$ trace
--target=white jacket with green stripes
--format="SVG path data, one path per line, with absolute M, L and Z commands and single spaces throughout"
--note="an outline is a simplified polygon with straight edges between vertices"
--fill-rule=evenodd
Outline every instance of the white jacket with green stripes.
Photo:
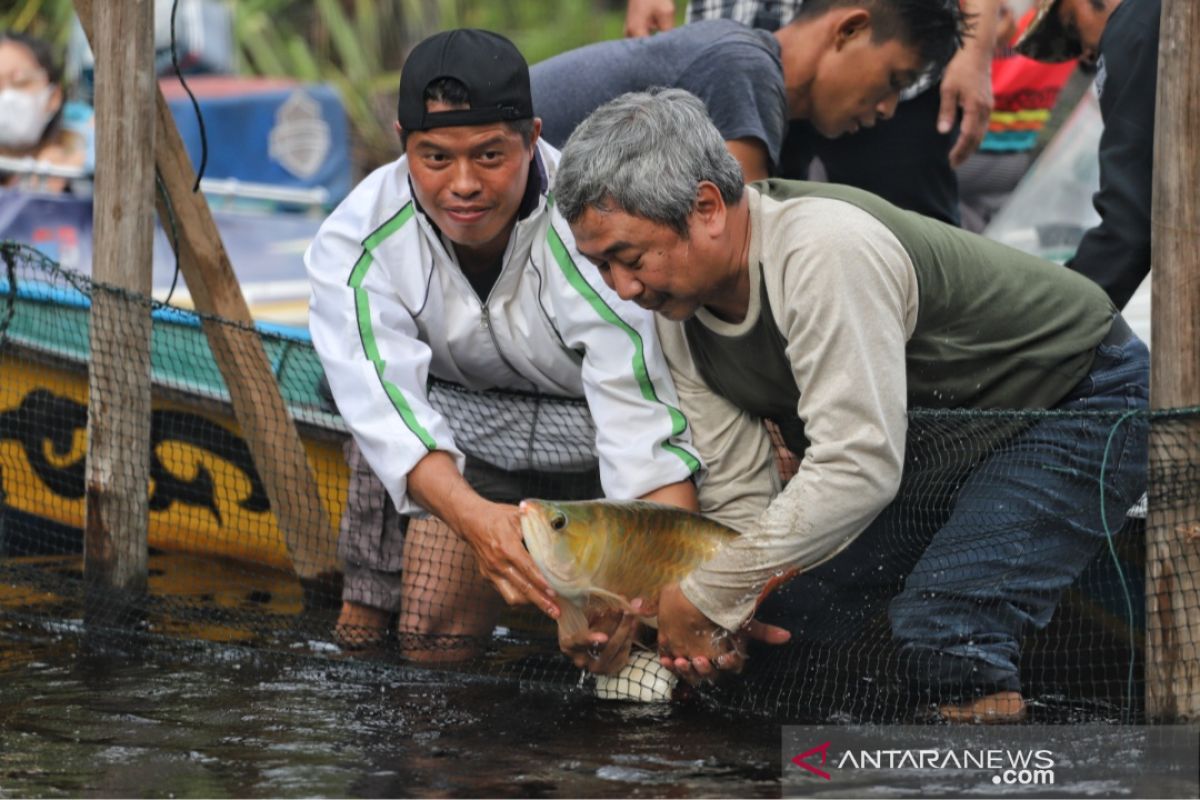
M 606 286 L 593 265 L 576 252 L 571 232 L 547 194 L 559 152 L 539 141 L 537 160 L 542 187 L 534 210 L 516 223 L 499 277 L 485 301 L 480 300 L 437 231 L 413 200 L 405 157 L 375 170 L 330 214 L 304 256 L 312 288 L 309 326 L 340 413 L 401 513 L 424 513 L 406 494 L 407 473 L 430 451 L 441 450 L 454 456 L 461 472 L 464 464 L 462 441 L 471 423 L 446 419 L 430 402 L 426 387 L 429 374 L 476 390 L 507 389 L 561 397 L 586 398 L 595 423 L 595 450 L 606 497 L 631 499 L 702 470 L 655 332 L 652 314 L 620 298 Z M 508 464 L 508 468 L 536 468 L 537 464 Z

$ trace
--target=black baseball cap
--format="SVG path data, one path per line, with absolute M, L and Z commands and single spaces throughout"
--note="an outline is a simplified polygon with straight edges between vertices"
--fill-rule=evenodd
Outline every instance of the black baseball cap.
M 1036 14 L 1014 46 L 1014 50 L 1021 55 L 1040 61 L 1052 63 L 1064 62 L 1082 56 L 1082 48 L 1077 36 L 1070 36 L 1064 29 L 1058 17 L 1059 0 L 1038 0 Z
M 402 70 L 399 93 L 398 122 L 405 131 L 420 131 L 441 127 L 482 124 L 529 119 L 534 117 L 528 66 L 523 56 L 507 38 L 489 31 L 474 29 L 457 29 L 436 34 L 422 41 L 411 52 Z M 465 85 L 469 98 L 469 109 L 427 112 L 424 94 L 429 84 L 441 78 L 453 78 Z

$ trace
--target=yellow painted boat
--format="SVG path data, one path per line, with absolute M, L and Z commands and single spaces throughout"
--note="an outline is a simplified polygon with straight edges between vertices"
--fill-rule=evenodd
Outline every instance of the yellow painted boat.
M 84 516 L 84 463 L 86 447 L 90 301 L 85 293 L 65 284 L 61 273 L 50 282 L 18 281 L 15 293 L 0 280 L 0 502 L 0 552 L 9 555 L 79 552 Z M 153 415 L 151 429 L 150 546 L 162 550 L 228 557 L 269 567 L 290 568 L 288 550 L 233 414 L 228 395 L 196 315 L 166 308 L 155 310 L 152 340 Z M 330 554 L 346 496 L 347 473 L 341 447 L 347 435 L 343 423 L 319 392 L 320 366 L 304 329 L 259 326 L 264 346 L 281 389 L 298 426 L 329 517 Z

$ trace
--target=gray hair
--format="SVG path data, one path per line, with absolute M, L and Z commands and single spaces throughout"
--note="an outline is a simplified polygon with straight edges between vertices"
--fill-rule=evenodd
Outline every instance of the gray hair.
M 558 207 L 569 224 L 577 221 L 590 206 L 609 211 L 614 206 L 631 215 L 667 225 L 686 237 L 688 231 L 687 220 L 693 209 L 698 185 L 704 180 L 714 183 L 728 206 L 740 201 L 743 191 L 743 173 L 737 160 L 727 150 L 721 135 L 711 121 L 701 100 L 681 89 L 654 88 L 644 92 L 626 93 L 598 108 L 577 127 L 564 146 L 553 189 Z

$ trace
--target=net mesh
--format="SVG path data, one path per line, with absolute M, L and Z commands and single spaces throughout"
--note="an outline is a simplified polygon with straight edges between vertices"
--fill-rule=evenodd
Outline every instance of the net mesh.
M 248 647 L 264 657 L 304 657 L 372 664 L 372 669 L 452 670 L 467 677 L 656 700 L 672 692 L 650 657 L 641 656 L 632 668 L 598 686 L 559 653 L 553 624 L 533 611 L 507 608 L 475 568 L 468 547 L 443 522 L 400 517 L 359 455 L 325 388 L 320 363 L 305 335 L 209 318 L 94 283 L 23 246 L 2 243 L 0 291 L 0 626 L 11 632 L 102 635 L 121 641 Z M 1035 551 L 1039 562 L 1079 561 L 1070 585 L 1043 590 L 1059 598 L 1048 619 L 1030 611 L 1020 648 L 1020 688 L 1037 720 L 1144 720 L 1148 652 L 1200 662 L 1200 603 L 1196 543 L 1200 538 L 1200 409 L 1119 414 L 912 411 L 900 496 L 849 550 L 771 597 L 761 611 L 795 634 L 786 646 L 749 645 L 747 668 L 739 678 L 675 693 L 714 705 L 786 719 L 903 721 L 926 718 L 937 704 L 965 699 L 951 686 L 932 691 L 913 675 L 930 668 L 929 659 L 897 644 L 895 600 L 934 536 L 956 512 L 963 485 L 989 481 L 988 470 L 1037 470 L 1046 453 L 1023 445 L 1050 427 L 1104 448 L 1099 473 L 1072 476 L 1092 490 L 1078 520 L 1094 520 L 1099 532 L 1086 547 L 1064 550 L 1055 532 L 1067 522 L 1058 513 L 1008 526 L 1005 493 L 976 492 L 975 526 L 921 597 L 935 625 L 941 596 L 956 594 L 985 554 L 997 583 L 1014 580 L 1005 557 Z M 148 576 L 144 591 L 106 592 L 85 575 L 84 536 L 87 490 L 88 370 L 92 336 L 118 345 L 138 329 L 97 331 L 102 296 L 152 318 Z M 526 497 L 585 499 L 599 495 L 591 422 L 585 403 L 509 392 L 478 392 L 434 380 L 428 390 L 468 456 L 467 477 L 487 498 L 511 503 Z M 280 523 L 272 502 L 302 502 L 300 487 L 268 487 L 233 411 L 234 403 L 209 342 L 231 351 L 248 336 L 260 343 L 306 453 L 326 517 Z M 1114 470 L 1129 450 L 1114 446 L 1150 430 L 1149 527 L 1185 548 L 1172 556 L 1169 586 L 1152 564 L 1147 595 L 1147 504 L 1105 496 L 1104 470 Z M 337 624 L 343 597 L 391 616 L 385 626 Z M 778 467 L 785 480 L 797 467 L 777 436 Z M 1192 626 L 1157 630 L 1163 607 Z M 104 313 L 105 325 L 119 324 L 122 313 Z

